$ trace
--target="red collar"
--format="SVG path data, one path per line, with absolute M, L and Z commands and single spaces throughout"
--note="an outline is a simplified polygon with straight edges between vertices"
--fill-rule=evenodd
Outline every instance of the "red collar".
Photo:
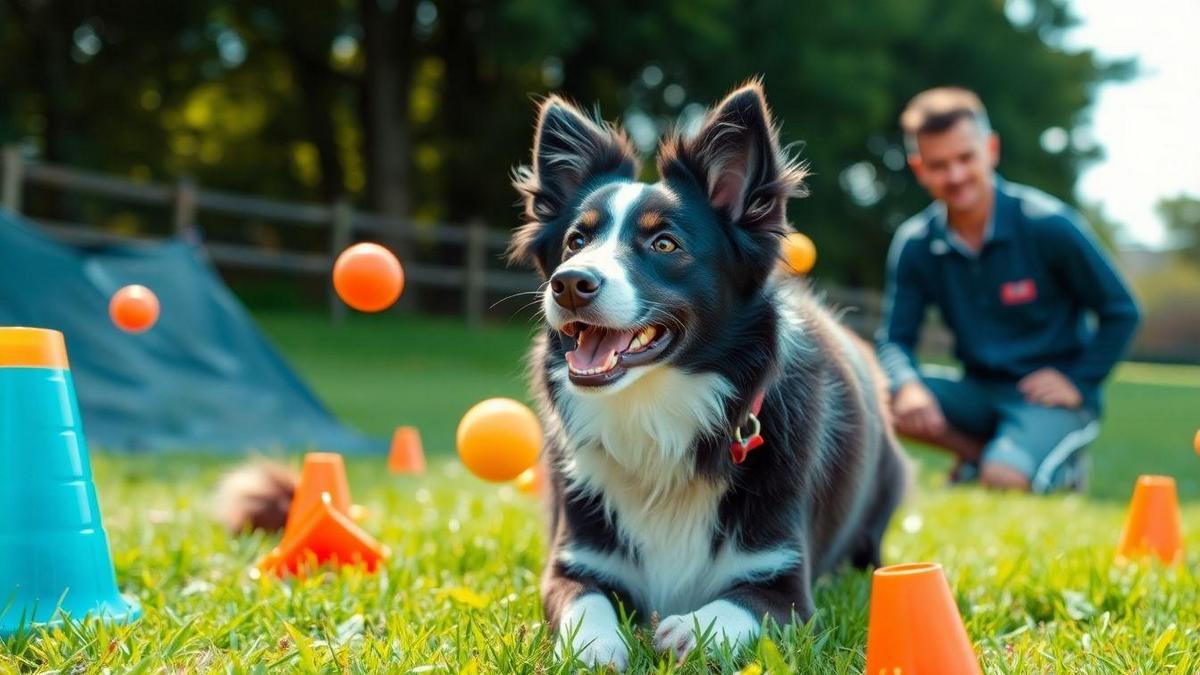
M 733 439 L 730 445 L 731 458 L 734 464 L 739 464 L 745 461 L 747 454 L 764 443 L 761 433 L 761 426 L 758 416 L 761 411 L 765 396 L 765 390 L 758 393 L 753 400 L 746 422 L 748 435 L 743 436 L 742 425 L 735 426 L 733 433 Z

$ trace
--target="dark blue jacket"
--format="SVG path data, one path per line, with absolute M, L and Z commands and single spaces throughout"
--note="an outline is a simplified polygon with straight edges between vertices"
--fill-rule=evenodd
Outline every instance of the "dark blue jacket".
M 1088 407 L 1100 412 L 1100 385 L 1127 348 L 1139 321 L 1139 309 L 1126 284 L 1077 212 L 1048 194 L 997 178 L 993 216 L 982 249 L 975 255 L 947 227 L 944 205 L 937 201 L 906 222 L 897 231 L 889 252 L 883 323 L 877 335 L 878 355 L 894 389 L 917 376 L 914 352 L 927 307 L 936 306 L 955 337 L 955 353 L 968 376 L 994 381 L 1014 381 L 1047 365 L 1061 371 L 1077 385 Z

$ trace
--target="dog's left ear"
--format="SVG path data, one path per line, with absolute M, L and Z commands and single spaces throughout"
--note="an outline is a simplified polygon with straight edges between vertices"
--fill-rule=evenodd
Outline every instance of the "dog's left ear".
M 787 231 L 786 218 L 786 199 L 805 195 L 803 180 L 806 174 L 803 165 L 782 152 L 760 82 L 756 80 L 734 91 L 709 112 L 695 135 L 687 139 L 678 135 L 665 141 L 660 149 L 658 164 L 662 177 L 696 181 L 706 192 L 713 208 L 733 225 L 742 227 L 754 233 L 779 235 Z

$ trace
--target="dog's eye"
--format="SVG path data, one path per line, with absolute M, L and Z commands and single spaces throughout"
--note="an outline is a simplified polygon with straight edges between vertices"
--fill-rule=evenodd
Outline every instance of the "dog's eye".
M 677 242 L 669 236 L 663 235 L 654 240 L 651 247 L 657 252 L 662 253 L 671 253 L 677 250 L 678 246 Z
M 576 252 L 582 249 L 586 244 L 586 238 L 581 234 L 576 233 L 569 236 L 566 242 L 567 249 L 573 252 Z

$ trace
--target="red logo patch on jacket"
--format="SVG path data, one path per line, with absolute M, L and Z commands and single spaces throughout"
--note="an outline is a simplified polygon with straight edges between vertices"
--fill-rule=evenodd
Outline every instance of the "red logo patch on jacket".
M 1000 298 L 1003 304 L 1008 305 L 1013 305 L 1026 304 L 1034 301 L 1037 297 L 1037 289 L 1034 280 L 1030 278 L 1003 283 L 1000 288 Z

